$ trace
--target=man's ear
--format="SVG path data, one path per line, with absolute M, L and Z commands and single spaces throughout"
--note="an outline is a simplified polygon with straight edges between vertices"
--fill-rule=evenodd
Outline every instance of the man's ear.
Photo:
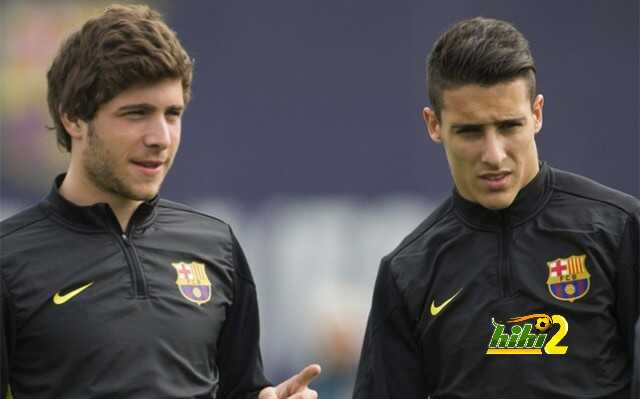
M 435 111 L 428 107 L 425 107 L 422 112 L 425 123 L 429 137 L 436 143 L 442 143 L 440 122 L 435 112 Z
M 71 137 L 73 139 L 80 140 L 87 134 L 88 128 L 88 123 L 77 117 L 71 117 L 66 113 L 61 113 L 60 118 L 63 125 L 65 129 Z
M 536 134 L 541 130 L 543 123 L 543 115 L 544 97 L 540 94 L 538 94 L 535 99 L 533 105 L 533 112 L 535 128 L 534 131 Z

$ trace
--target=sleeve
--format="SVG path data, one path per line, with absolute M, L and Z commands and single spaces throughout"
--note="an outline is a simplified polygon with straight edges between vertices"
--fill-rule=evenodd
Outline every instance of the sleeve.
M 8 391 L 9 369 L 9 340 L 7 328 L 9 320 L 9 315 L 8 302 L 6 297 L 7 293 L 4 280 L 0 271 L 0 397 L 4 398 Z
M 640 299 L 640 274 L 639 270 L 640 264 L 640 212 L 635 212 L 627 221 L 619 252 L 619 259 L 617 271 L 616 286 L 616 299 L 615 310 L 620 330 L 631 362 L 633 357 L 635 334 L 635 324 L 639 317 Z
M 233 303 L 228 310 L 226 319 L 218 345 L 218 356 L 217 361 L 220 372 L 220 392 L 218 397 L 229 399 L 241 399 L 256 398 L 262 388 L 271 385 L 264 375 L 259 340 L 259 315 L 255 285 L 247 262 L 243 252 L 235 236 L 231 232 L 233 241 L 233 258 L 235 270 Z
M 369 316 L 359 365 L 354 390 L 353 399 L 425 399 L 427 395 L 420 348 L 413 332 L 412 323 L 397 286 L 387 263 L 383 259 L 378 274 L 374 290 L 372 305 Z
M 633 376 L 631 392 L 632 392 L 631 398 L 636 398 L 640 397 L 640 318 L 636 324 L 635 331 L 636 336 L 635 337 L 634 367 L 634 372 Z

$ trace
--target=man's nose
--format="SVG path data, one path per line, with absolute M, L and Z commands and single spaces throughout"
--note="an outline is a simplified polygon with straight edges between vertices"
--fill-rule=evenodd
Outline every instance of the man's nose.
M 144 143 L 146 146 L 164 148 L 168 147 L 171 141 L 171 126 L 163 115 L 158 115 L 157 117 L 153 118 L 149 125 L 144 137 Z
M 498 132 L 494 130 L 489 130 L 485 135 L 484 149 L 482 157 L 482 162 L 486 164 L 490 165 L 494 167 L 500 167 L 506 157 L 505 144 L 502 136 Z

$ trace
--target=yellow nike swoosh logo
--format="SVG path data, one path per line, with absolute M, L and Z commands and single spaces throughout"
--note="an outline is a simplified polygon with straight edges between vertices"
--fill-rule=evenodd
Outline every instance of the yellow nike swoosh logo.
M 440 305 L 438 306 L 435 305 L 435 301 L 432 301 L 432 303 L 430 308 L 430 312 L 432 316 L 436 316 L 438 314 L 456 297 L 462 290 L 461 288 L 459 291 L 455 293 L 455 294 Z
M 91 282 L 87 284 L 67 293 L 67 294 L 62 295 L 61 296 L 59 292 L 53 296 L 53 303 L 57 305 L 60 305 L 65 303 L 82 292 L 83 291 L 90 287 L 93 283 L 94 282 Z

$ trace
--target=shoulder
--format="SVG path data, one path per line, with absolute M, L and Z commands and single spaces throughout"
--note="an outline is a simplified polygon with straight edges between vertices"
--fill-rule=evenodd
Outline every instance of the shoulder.
M 638 214 L 640 211 L 640 200 L 630 195 L 606 186 L 586 177 L 569 172 L 556 169 L 553 169 L 554 173 L 554 182 L 553 184 L 554 194 L 564 197 L 572 202 L 574 206 L 588 206 L 593 208 L 614 209 L 626 214 Z
M 181 226 L 191 227 L 191 231 L 198 231 L 202 229 L 221 233 L 226 231 L 229 235 L 229 239 L 231 239 L 231 230 L 229 224 L 219 218 L 181 203 L 160 199 L 157 205 L 157 210 L 156 223 L 163 224 L 170 224 L 173 228 L 177 229 Z
M 426 248 L 428 242 L 442 233 L 449 227 L 457 221 L 454 216 L 452 199 L 450 197 L 442 203 L 425 219 L 410 233 L 407 235 L 395 249 L 384 258 L 390 263 L 397 258 L 410 253 L 419 252 L 423 252 Z
M 410 233 L 400 243 L 394 250 L 383 258 L 380 272 L 396 281 L 398 288 L 402 291 L 413 281 L 418 281 L 429 272 L 426 260 L 452 237 L 459 235 L 464 226 L 458 219 L 453 211 L 453 202 L 451 196 L 442 203 Z
M 36 204 L 19 212 L 8 218 L 0 222 L 0 273 L 7 273 L 11 266 L 24 262 L 27 258 L 36 258 L 43 255 L 50 256 L 50 253 L 44 253 L 38 249 L 48 237 L 60 237 L 60 231 L 58 225 L 52 221 L 46 210 L 38 204 Z
M 215 224 L 227 225 L 228 224 L 219 218 L 196 209 L 184 204 L 164 199 L 160 199 L 157 206 L 159 211 L 164 213 L 178 215 L 182 215 L 186 218 L 206 221 Z
M 537 223 L 540 228 L 551 231 L 601 233 L 603 237 L 608 237 L 614 242 L 618 242 L 628 229 L 633 225 L 637 225 L 640 220 L 640 201 L 632 196 L 601 184 L 589 178 L 572 173 L 553 169 L 552 193 L 545 207 L 537 218 Z
M 42 222 L 46 221 L 49 215 L 43 208 L 36 204 L 21 211 L 0 222 L 0 239 L 4 240 L 29 231 L 29 230 L 37 227 Z
M 233 265 L 234 273 L 253 284 L 253 281 L 246 258 L 233 230 L 229 224 L 219 218 L 181 203 L 161 199 L 157 206 L 157 215 L 154 223 L 162 229 L 169 232 L 175 238 L 189 241 L 189 245 L 194 245 L 194 252 L 206 247 L 206 251 L 215 251 L 222 258 L 228 259 L 229 263 Z

